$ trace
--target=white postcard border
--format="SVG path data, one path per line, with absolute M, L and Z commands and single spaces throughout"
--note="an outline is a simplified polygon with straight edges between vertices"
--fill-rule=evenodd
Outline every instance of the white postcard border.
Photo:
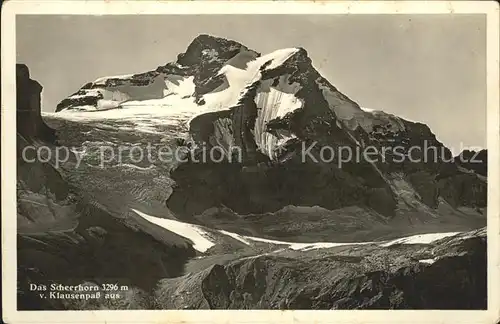
M 79 323 L 97 322 L 170 323 L 363 323 L 493 323 L 500 321 L 500 276 L 500 224 L 499 220 L 500 202 L 500 179 L 499 166 L 500 162 L 499 65 L 499 4 L 493 1 L 274 1 L 99 1 L 89 1 L 14 0 L 5 2 L 2 8 L 2 49 L 1 56 L 2 78 L 1 148 L 2 172 L 2 278 L 3 320 L 7 323 L 60 323 L 64 322 Z M 222 310 L 94 311 L 17 311 L 16 300 L 16 185 L 16 151 L 15 130 L 16 120 L 15 71 L 16 55 L 15 14 L 125 15 L 148 14 L 387 14 L 487 14 L 487 95 L 488 197 L 488 311 L 478 311 L 401 310 L 395 311 L 357 310 L 289 310 L 285 311 L 275 310 Z

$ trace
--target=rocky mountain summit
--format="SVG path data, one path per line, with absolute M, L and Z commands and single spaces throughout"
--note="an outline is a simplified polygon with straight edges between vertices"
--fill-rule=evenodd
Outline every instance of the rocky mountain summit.
M 213 308 L 312 309 L 395 308 L 484 308 L 486 304 L 486 226 L 487 152 L 480 152 L 478 163 L 470 161 L 471 151 L 454 157 L 425 124 L 413 122 L 385 112 L 362 108 L 320 75 L 304 48 L 282 49 L 263 55 L 235 41 L 200 34 L 175 61 L 144 73 L 98 78 L 60 102 L 55 113 L 40 116 L 39 97 L 41 86 L 35 89 L 28 116 L 18 112 L 19 150 L 28 145 L 48 145 L 52 151 L 62 147 L 70 148 L 68 158 L 58 166 L 53 161 L 31 164 L 18 158 L 18 219 L 20 286 L 39 280 L 99 285 L 111 280 L 131 287 L 130 292 L 117 304 L 103 300 L 86 302 L 42 301 L 27 293 L 20 294 L 20 305 L 25 308 L 42 307 L 53 309 L 145 308 L 176 309 Z M 184 153 L 172 160 L 135 161 L 133 148 L 144 148 L 153 146 L 152 158 L 165 146 Z M 27 97 L 26 78 L 18 78 L 18 96 Z M 126 153 L 118 162 L 110 158 L 119 150 Z M 208 151 L 217 153 L 208 160 L 203 158 Z M 24 111 L 22 100 L 18 100 L 18 111 Z M 52 263 L 62 264 L 56 269 L 48 267 Z M 33 208 L 34 201 L 45 206 Z M 372 150 L 371 157 L 361 153 Z
M 363 109 L 340 92 L 318 73 L 303 48 L 283 49 L 263 56 L 236 42 L 201 34 L 192 42 L 185 53 L 179 55 L 178 60 L 144 73 L 121 77 L 102 78 L 88 84 L 58 105 L 58 110 L 84 109 L 95 110 L 107 105 L 119 107 L 162 103 L 166 110 L 176 110 L 178 105 L 193 107 L 189 124 L 190 137 L 197 145 L 206 149 L 212 147 L 222 148 L 227 157 L 235 153 L 230 150 L 236 147 L 242 150 L 241 163 L 229 167 L 213 166 L 210 176 L 211 188 L 206 188 L 193 173 L 207 171 L 207 165 L 185 164 L 171 175 L 179 183 L 187 181 L 171 198 L 169 205 L 175 212 L 193 215 L 221 203 L 240 213 L 274 212 L 287 205 L 317 205 L 330 209 L 353 205 L 364 205 L 386 216 L 394 216 L 401 205 L 422 204 L 424 208 L 436 208 L 441 202 L 457 206 L 484 208 L 486 183 L 482 179 L 465 176 L 445 146 L 438 141 L 427 125 L 408 121 L 384 112 Z M 363 157 L 344 161 L 347 157 L 334 154 L 342 149 L 351 153 L 368 147 L 374 148 L 379 155 L 374 163 Z M 197 200 L 188 206 L 177 207 L 178 199 L 184 201 L 193 197 Z M 318 161 L 325 146 L 332 152 L 326 161 Z M 200 197 L 200 192 L 212 192 L 214 187 L 221 188 L 222 192 L 211 193 L 206 197 Z M 397 192 L 413 190 L 411 197 L 404 198 Z M 246 170 L 251 170 L 251 184 L 246 185 Z M 420 148 L 414 156 L 408 156 L 410 148 Z M 319 195 L 310 187 L 317 187 L 327 191 Z M 213 186 L 213 182 L 224 182 L 223 186 Z M 454 185 L 466 181 L 470 186 Z M 183 187 L 198 191 L 183 192 Z M 289 187 L 293 187 L 295 198 L 290 194 Z M 287 176 L 293 170 L 294 178 Z M 309 152 L 304 161 L 304 151 Z

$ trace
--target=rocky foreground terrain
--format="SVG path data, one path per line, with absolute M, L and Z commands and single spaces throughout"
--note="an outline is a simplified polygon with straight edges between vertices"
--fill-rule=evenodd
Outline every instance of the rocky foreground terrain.
M 475 309 L 486 309 L 486 227 L 487 153 L 465 151 L 454 157 L 425 124 L 413 122 L 384 112 L 362 108 L 339 91 L 315 69 L 304 48 L 282 49 L 264 56 L 237 42 L 200 34 L 175 61 L 144 73 L 102 78 L 86 84 L 58 105 L 55 113 L 42 115 L 40 111 L 41 84 L 30 78 L 28 67 L 18 63 L 17 187 L 18 207 L 18 305 L 20 309 Z M 43 298 L 29 287 L 46 283 L 94 287 L 102 294 L 86 300 L 58 297 Z M 376 162 L 365 158 L 354 160 L 340 154 L 321 161 L 322 148 L 379 149 L 398 146 L 403 154 L 387 151 Z M 428 160 L 420 150 L 420 162 L 407 159 L 411 147 L 431 147 L 441 154 Z M 108 299 L 102 285 L 117 284 L 119 297 Z M 203 154 L 215 147 L 221 161 L 202 161 Z M 161 147 L 181 152 L 165 160 L 158 157 Z M 150 147 L 151 159 L 137 158 L 138 150 Z M 35 156 L 36 148 L 45 147 L 42 161 Z M 308 158 L 303 160 L 304 148 L 310 148 Z

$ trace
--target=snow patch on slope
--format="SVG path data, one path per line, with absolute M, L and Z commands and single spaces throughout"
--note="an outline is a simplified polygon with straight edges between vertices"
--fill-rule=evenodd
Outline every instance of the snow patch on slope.
M 373 242 L 363 242 L 341 243 L 326 242 L 308 243 L 298 243 L 282 241 L 267 239 L 259 238 L 255 237 L 245 236 L 245 239 L 257 242 L 261 242 L 279 245 L 287 245 L 289 249 L 296 250 L 303 250 L 305 251 L 314 249 L 329 248 L 340 246 L 350 245 L 354 245 L 373 244 Z
M 188 131 L 187 124 L 188 119 L 199 111 L 198 106 L 193 102 L 192 98 L 182 99 L 177 96 L 169 96 L 164 98 L 139 101 L 128 101 L 120 105 L 120 108 L 95 110 L 93 106 L 82 106 L 77 109 L 65 110 L 55 113 L 42 113 L 43 116 L 58 119 L 63 119 L 83 123 L 91 123 L 99 127 L 107 127 L 116 128 L 116 130 L 135 131 L 150 133 L 163 133 L 163 126 L 176 126 L 186 132 Z M 109 126 L 109 121 L 113 121 L 113 126 Z
M 247 237 L 234 233 L 223 230 L 219 230 L 219 232 L 223 234 L 231 237 L 247 245 L 251 245 L 250 241 L 247 238 Z
M 244 70 L 229 64 L 224 65 L 216 74 L 225 76 L 225 83 L 213 91 L 204 95 L 205 107 L 203 113 L 228 109 L 237 104 L 245 88 L 261 78 L 261 73 L 260 69 L 266 64 L 265 70 L 273 69 L 281 65 L 291 56 L 299 50 L 295 48 L 290 48 L 286 49 L 281 49 L 247 62 Z M 237 55 L 246 56 L 245 52 Z
M 376 110 L 374 109 L 364 107 L 360 107 L 362 111 L 363 110 L 365 112 L 372 113 Z
M 205 113 L 215 111 L 226 110 L 235 105 L 236 105 L 240 97 L 241 92 L 249 80 L 248 72 L 244 70 L 228 65 L 225 65 L 219 70 L 218 75 L 224 75 L 225 79 L 224 83 L 210 93 L 203 95 L 203 99 L 206 103 L 199 109 L 203 109 L 202 113 Z
M 150 79 L 147 85 L 139 85 L 135 84 L 129 79 L 132 75 L 118 77 L 124 81 L 119 83 L 106 86 L 106 81 L 110 79 L 116 79 L 116 77 L 109 77 L 98 79 L 99 82 L 92 84 L 98 88 L 86 89 L 81 89 L 75 94 L 66 99 L 70 101 L 63 110 L 84 110 L 77 106 L 81 103 L 89 103 L 94 106 L 94 110 L 98 110 L 120 108 L 122 104 L 130 100 L 143 101 L 154 99 L 163 99 L 165 96 L 179 93 L 179 97 L 192 94 L 194 85 L 191 79 L 175 75 L 164 75 L 160 74 Z M 91 110 L 86 108 L 85 110 Z
M 166 88 L 164 91 L 164 96 L 175 94 L 181 97 L 185 97 L 193 95 L 195 91 L 194 76 L 186 77 L 179 76 L 179 75 L 170 74 L 165 76 L 165 84 Z
M 296 83 L 288 84 L 289 75 L 280 76 L 278 84 L 273 86 L 273 80 L 265 80 L 261 83 L 255 98 L 255 102 L 257 106 L 258 112 L 254 128 L 254 134 L 256 142 L 261 151 L 272 159 L 274 159 L 275 155 L 274 151 L 276 147 L 283 145 L 290 139 L 294 137 L 293 134 L 286 134 L 280 133 L 275 135 L 268 132 L 266 128 L 268 122 L 274 119 L 281 118 L 295 110 L 303 107 L 303 101 L 294 95 L 301 89 L 300 84 Z
M 293 55 L 300 50 L 297 48 L 283 48 L 285 49 L 280 49 L 259 57 L 256 59 L 254 64 L 258 66 L 259 68 L 266 63 L 270 61 L 269 65 L 266 66 L 266 70 L 274 69 L 280 66 Z M 250 62 L 249 66 L 254 66 Z
M 258 109 L 262 109 L 260 117 L 265 120 L 269 120 L 283 117 L 289 113 L 304 106 L 302 100 L 296 97 L 295 93 L 302 88 L 299 84 L 295 83 L 291 85 L 288 85 L 286 79 L 288 79 L 289 75 L 281 76 L 278 86 L 274 87 L 270 87 L 271 80 L 263 81 L 255 99 Z
M 102 94 L 102 90 L 98 89 L 87 89 L 83 91 L 85 91 L 85 94 L 74 94 L 68 97 L 68 98 L 73 99 L 80 99 L 86 97 L 94 96 L 98 96 Z
M 441 233 L 420 234 L 387 241 L 375 242 L 377 241 L 361 242 L 356 242 L 340 243 L 328 242 L 306 243 L 297 243 L 266 239 L 246 236 L 244 238 L 248 240 L 269 243 L 279 245 L 288 245 L 289 248 L 295 250 L 302 250 L 307 251 L 307 250 L 327 248 L 350 245 L 359 245 L 376 244 L 385 247 L 400 244 L 428 244 L 441 239 L 459 234 L 462 232 L 447 232 Z
M 327 242 L 305 243 L 289 242 L 241 235 L 223 230 L 216 230 L 221 234 L 232 238 L 250 246 L 254 242 L 268 243 L 276 245 L 283 245 L 290 249 L 305 251 L 317 249 L 331 248 L 341 246 L 363 245 L 374 244 L 384 247 L 400 244 L 429 244 L 440 239 L 457 235 L 462 232 L 431 233 L 427 234 L 420 234 L 401 238 L 387 241 L 351 242 L 343 243 Z M 202 226 L 190 224 L 174 220 L 160 218 L 148 215 L 137 210 L 131 209 L 136 213 L 150 222 L 160 226 L 179 235 L 189 239 L 193 242 L 193 247 L 200 252 L 204 252 L 215 245 L 215 240 L 208 230 Z
M 436 233 L 420 234 L 401 238 L 397 239 L 381 244 L 381 246 L 385 247 L 398 244 L 429 244 L 435 241 L 460 234 L 462 232 L 446 232 L 444 233 Z
M 301 86 L 296 83 L 288 84 L 289 75 L 284 75 L 279 78 L 277 86 L 273 80 L 266 80 L 262 81 L 257 90 L 255 101 L 258 110 L 258 114 L 253 131 L 256 143 L 261 151 L 272 159 L 275 158 L 275 148 L 284 145 L 289 139 L 294 138 L 293 134 L 278 133 L 276 136 L 266 131 L 266 125 L 270 120 L 283 117 L 289 113 L 304 106 L 302 100 L 294 95 L 300 90 Z M 262 78 L 262 71 L 275 69 L 281 65 L 292 56 L 300 50 L 297 48 L 284 48 L 259 57 L 254 60 L 247 63 L 245 82 L 239 83 L 241 91 L 240 97 L 248 91 L 248 87 Z
M 169 219 L 160 218 L 151 216 L 134 209 L 131 209 L 136 213 L 148 221 L 162 227 L 188 239 L 193 242 L 193 248 L 200 252 L 205 252 L 210 248 L 216 244 L 208 239 L 207 238 L 208 234 L 197 226 L 190 224 L 177 221 Z

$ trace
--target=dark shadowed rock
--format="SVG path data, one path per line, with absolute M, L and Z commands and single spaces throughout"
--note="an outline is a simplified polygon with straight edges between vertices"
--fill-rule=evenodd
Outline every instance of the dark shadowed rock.
M 487 177 L 487 167 L 488 157 L 487 150 L 483 149 L 483 150 L 477 152 L 475 151 L 465 150 L 462 152 L 454 159 L 457 164 L 467 170 L 473 171 L 478 174 Z
M 16 64 L 17 116 L 17 131 L 26 138 L 34 137 L 49 141 L 55 140 L 55 131 L 48 127 L 43 121 L 41 115 L 41 93 L 43 88 L 40 83 L 30 78 L 29 68 L 24 64 Z
M 486 184 L 479 179 L 473 189 L 456 185 L 462 177 L 449 149 L 440 143 L 427 125 L 408 121 L 388 114 L 367 113 L 320 75 L 313 65 L 305 50 L 300 48 L 279 66 L 272 69 L 261 68 L 262 77 L 242 90 L 238 104 L 225 110 L 199 115 L 190 122 L 190 134 L 195 143 L 204 148 L 223 147 L 231 157 L 230 146 L 241 148 L 241 162 L 220 165 L 190 161 L 174 170 L 171 174 L 178 186 L 166 204 L 178 214 L 189 217 L 211 207 L 225 205 L 239 213 L 257 213 L 274 212 L 288 205 L 317 206 L 333 209 L 349 206 L 364 206 L 390 217 L 396 216 L 398 205 L 412 205 L 411 209 L 437 208 L 440 196 L 453 206 L 484 207 Z M 291 86 L 300 88 L 294 95 L 303 102 L 303 106 L 281 117 L 266 119 L 270 114 L 258 99 L 268 95 L 273 88 L 282 91 Z M 325 162 L 322 148 L 328 148 L 336 153 L 342 148 L 351 152 L 369 147 L 383 153 L 374 164 L 364 155 L 349 159 L 338 154 Z M 193 56 L 191 64 L 200 58 L 199 52 L 220 43 L 215 39 L 202 37 L 201 41 L 195 40 L 188 50 Z M 275 146 L 269 139 L 269 133 L 275 138 L 294 137 L 282 146 Z M 401 198 L 401 192 L 414 191 L 413 198 Z M 346 111 L 356 116 L 348 121 L 342 116 Z M 303 154 L 310 145 L 312 158 Z M 361 126 L 364 122 L 373 124 L 371 128 Z M 395 177 L 402 179 L 398 182 L 388 180 Z M 390 148 L 400 148 L 399 154 Z
M 158 308 L 253 309 L 477 309 L 486 309 L 486 234 L 484 229 L 441 240 L 429 245 L 380 247 L 370 246 L 336 248 L 303 252 L 280 251 L 218 263 L 196 273 L 191 273 L 180 278 L 162 280 L 156 291 L 156 304 Z

